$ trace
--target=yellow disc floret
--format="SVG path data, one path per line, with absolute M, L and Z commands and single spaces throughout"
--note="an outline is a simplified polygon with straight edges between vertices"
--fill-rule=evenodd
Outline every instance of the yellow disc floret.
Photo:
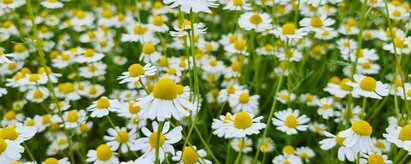
M 253 123 L 252 119 L 248 113 L 242 111 L 237 113 L 235 118 L 234 121 L 234 127 L 238 128 L 239 129 L 246 129 L 250 127 Z
M 363 136 L 367 136 L 371 135 L 371 134 L 373 130 L 369 123 L 366 121 L 362 120 L 358 120 L 354 122 L 353 121 L 351 128 L 356 134 Z
M 156 98 L 166 100 L 174 100 L 177 96 L 178 95 L 177 88 L 177 84 L 172 80 L 168 78 L 161 78 L 155 85 L 153 91 L 153 96 Z

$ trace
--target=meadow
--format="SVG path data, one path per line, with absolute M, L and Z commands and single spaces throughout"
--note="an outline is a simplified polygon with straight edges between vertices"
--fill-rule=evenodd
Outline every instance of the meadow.
M 266 164 L 350 163 L 363 164 L 411 164 L 411 72 L 410 1 L 404 0 L 0 0 L 0 164 L 81 164 L 85 163 L 104 164 L 178 163 L 185 164 Z

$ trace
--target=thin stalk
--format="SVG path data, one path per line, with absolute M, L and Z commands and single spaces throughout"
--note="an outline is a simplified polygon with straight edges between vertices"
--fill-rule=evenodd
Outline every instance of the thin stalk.
M 157 133 L 156 144 L 155 160 L 155 163 L 158 164 L 160 163 L 159 156 L 160 139 L 160 137 L 162 133 L 162 129 L 164 122 L 159 122 Z

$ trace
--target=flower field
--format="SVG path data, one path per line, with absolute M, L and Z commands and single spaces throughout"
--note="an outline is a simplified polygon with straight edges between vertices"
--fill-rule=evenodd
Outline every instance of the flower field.
M 407 0 L 0 0 L 0 164 L 148 164 L 152 163 L 211 164 L 305 164 L 312 163 L 411 164 L 411 38 L 409 32 L 411 28 L 411 2 Z

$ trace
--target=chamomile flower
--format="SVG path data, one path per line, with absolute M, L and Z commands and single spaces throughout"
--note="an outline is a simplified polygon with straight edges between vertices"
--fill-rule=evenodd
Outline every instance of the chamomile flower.
M 383 139 L 372 138 L 373 145 L 374 145 L 372 149 L 372 152 L 387 153 L 390 151 L 391 145 L 387 140 Z
M 160 53 L 156 51 L 155 44 L 156 46 L 157 42 L 153 42 L 152 41 L 148 42 L 145 42 L 142 47 L 142 54 L 140 56 L 140 60 L 141 60 L 147 63 L 156 63 L 159 59 L 161 56 L 161 54 Z
M 345 161 L 345 159 L 346 159 L 351 162 L 355 161 L 357 157 L 355 153 L 351 149 L 347 147 L 344 143 L 346 139 L 345 137 L 340 136 L 340 132 L 336 135 L 334 135 L 328 132 L 324 132 L 324 135 L 329 138 L 325 139 L 324 139 L 319 142 L 321 146 L 319 147 L 324 150 L 329 150 L 337 145 L 339 146 L 338 151 L 338 159 L 341 161 Z
M 311 148 L 307 147 L 299 147 L 296 149 L 296 153 L 295 151 L 296 155 L 297 155 L 304 160 L 307 161 L 311 158 L 313 158 L 315 155 L 315 153 Z
M 0 138 L 7 139 L 13 141 L 17 141 L 15 142 L 20 143 L 30 139 L 36 134 L 36 127 L 24 126 L 22 124 L 18 123 L 19 124 L 6 126 L 0 129 Z
M 138 99 L 138 102 L 134 105 L 140 106 L 141 110 L 138 115 L 145 119 L 156 119 L 160 121 L 164 121 L 166 119 L 172 117 L 180 121 L 183 117 L 190 115 L 190 111 L 195 111 L 195 105 L 189 101 L 188 98 L 179 95 L 184 92 L 184 87 L 176 84 L 174 81 L 168 78 L 163 78 L 158 80 L 153 89 L 153 92 L 149 95 Z
M 332 98 L 323 98 L 316 102 L 316 103 L 319 108 L 317 111 L 319 115 L 320 115 L 325 119 L 329 119 L 329 118 L 334 116 L 334 114 L 333 103 L 334 103 Z
M 270 16 L 266 13 L 248 12 L 241 15 L 238 21 L 239 26 L 244 29 L 247 30 L 254 30 L 257 32 L 262 32 L 269 29 L 272 25 L 271 24 L 272 20 Z
M 303 29 L 297 29 L 296 25 L 293 23 L 287 23 L 282 26 L 283 27 L 279 27 L 270 32 L 276 35 L 281 38 L 281 40 L 285 41 L 289 39 L 298 39 L 303 37 L 306 33 Z
M 279 130 L 286 133 L 287 135 L 291 135 L 296 134 L 300 131 L 306 131 L 307 127 L 309 126 L 305 124 L 311 120 L 305 115 L 301 115 L 300 117 L 300 113 L 299 110 L 294 110 L 290 108 L 286 109 L 288 110 L 279 111 L 274 113 L 275 117 L 276 118 L 272 118 L 273 123 L 276 127 L 278 131 Z
M 27 100 L 31 101 L 32 102 L 40 103 L 44 101 L 49 95 L 49 91 L 44 87 L 39 87 L 32 89 L 28 92 L 26 96 Z
M 43 0 L 41 3 L 42 6 L 46 8 L 53 9 L 61 8 L 65 5 L 63 3 L 58 1 L 59 0 Z
M 51 163 L 56 164 L 70 164 L 70 162 L 68 158 L 67 157 L 65 158 L 59 159 L 52 157 L 50 157 L 46 159 L 41 163 L 44 164 L 53 164 Z
M 80 63 L 88 63 L 100 61 L 104 56 L 104 54 L 97 52 L 93 49 L 90 48 L 86 48 L 83 54 L 79 56 L 77 56 L 74 60 Z
M 2 126 L 15 125 L 22 121 L 23 121 L 24 117 L 23 113 L 16 113 L 16 111 L 12 110 L 10 110 L 6 112 L 3 115 L 3 117 L 1 121 Z
M 217 7 L 218 5 L 216 2 L 216 0 L 181 0 L 165 0 L 163 1 L 165 4 L 169 4 L 171 8 L 175 8 L 179 6 L 180 6 L 180 10 L 186 13 L 195 12 L 193 13 L 202 12 L 211 13 L 211 9 L 210 11 L 209 7 Z
M 105 144 L 102 144 L 98 146 L 96 150 L 89 150 L 87 154 L 87 157 L 86 162 L 91 162 L 95 164 L 110 163 L 119 163 L 119 159 L 116 156 L 116 154 L 109 145 Z
M 226 115 L 222 115 L 217 119 L 213 119 L 213 123 L 212 123 L 211 127 L 214 131 L 213 130 L 213 134 L 217 135 L 219 137 L 223 137 L 228 138 L 229 135 L 232 135 L 227 133 L 228 132 L 227 129 L 230 128 L 230 127 L 233 122 L 234 118 L 232 114 L 230 113 L 226 113 Z
M 283 164 L 289 162 L 287 163 L 297 164 L 301 164 L 303 163 L 301 159 L 297 156 L 293 155 L 279 155 L 275 157 L 274 158 L 272 161 L 273 164 Z
M 231 10 L 243 10 L 243 11 L 247 10 L 251 10 L 251 6 L 248 2 L 247 4 L 247 0 L 228 0 L 225 4 L 224 8 L 222 9 Z
M 25 4 L 25 1 L 23 0 L 2 0 L 4 1 L 0 1 L 1 6 L 0 9 L 7 9 L 7 8 L 11 9 L 15 9 Z
M 13 141 L 6 139 L 4 139 L 0 137 L 0 163 L 10 163 L 8 162 L 19 160 L 21 157 L 21 153 L 25 152 L 24 151 L 24 149 L 17 141 Z
M 291 101 L 294 101 L 296 97 L 297 96 L 293 93 L 290 94 L 287 90 L 280 90 L 282 91 L 278 92 L 277 96 L 277 100 L 284 104 L 286 104 Z
M 166 153 L 170 153 L 174 156 L 175 151 L 172 145 L 170 144 L 174 144 L 181 140 L 182 136 L 181 132 L 183 127 L 179 126 L 174 128 L 175 129 L 170 130 L 170 124 L 169 122 L 165 122 L 163 127 L 162 128 L 162 132 L 161 130 L 159 135 L 158 132 L 158 123 L 154 121 L 153 120 L 152 125 L 153 130 L 152 132 L 145 127 L 141 129 L 145 137 L 143 137 L 138 139 L 134 142 L 134 146 L 131 147 L 132 150 L 141 150 L 143 151 L 143 155 L 141 157 L 154 161 L 155 159 L 156 148 L 158 145 L 159 149 L 159 158 L 160 162 L 164 160 L 165 158 Z M 159 136 L 159 142 L 156 141 Z
M 387 140 L 389 142 L 396 145 L 397 147 L 402 148 L 411 153 L 411 124 L 408 124 L 402 127 L 400 126 L 390 126 L 386 128 L 386 132 L 388 132 L 383 134 L 383 135 Z
M 360 159 L 360 164 L 371 164 L 376 163 L 389 164 L 393 163 L 392 161 L 388 159 L 388 156 L 380 153 L 368 152 L 367 154 L 363 154 Z
M 83 110 L 69 110 L 71 111 L 66 111 L 63 116 L 63 117 L 65 121 L 65 128 L 69 129 L 72 128 L 76 128 L 80 126 L 80 124 L 85 123 L 85 122 L 87 118 L 87 113 Z
M 275 147 L 274 141 L 270 138 L 266 137 L 268 138 L 261 138 L 258 140 L 257 149 L 259 149 L 264 153 L 266 153 L 273 152 Z
M 370 136 L 373 131 L 372 127 L 371 126 L 367 121 L 361 120 L 357 120 L 352 123 L 351 128 L 348 129 L 343 131 L 338 135 L 345 138 L 345 139 L 343 143 L 355 153 L 359 152 L 363 153 L 368 152 L 371 150 L 373 144 L 372 143 Z
M 133 83 L 138 81 L 142 78 L 148 76 L 153 76 L 156 72 L 157 70 L 155 66 L 153 66 L 149 63 L 148 63 L 143 67 L 142 65 L 138 64 L 133 64 L 128 68 L 128 72 L 124 72 L 121 74 L 123 75 L 118 77 L 118 80 L 122 80 L 120 82 L 120 84 L 130 82 L 128 83 Z
M 126 128 L 122 127 L 124 128 L 115 127 L 115 129 L 111 128 L 107 129 L 108 135 L 104 136 L 104 139 L 107 143 L 112 149 L 114 151 L 118 150 L 119 148 L 122 153 L 127 153 L 130 147 L 133 146 L 133 143 L 136 139 L 137 138 L 136 129 L 133 129 L 129 131 Z
M 212 164 L 212 162 L 206 159 L 205 158 L 207 154 L 203 149 L 197 150 L 196 146 L 187 146 L 181 151 L 177 151 L 175 156 L 172 157 L 172 160 L 175 161 L 179 161 L 179 164 Z
M 322 15 L 320 16 L 315 16 L 310 18 L 306 18 L 302 19 L 299 23 L 305 30 L 305 31 L 309 31 L 316 32 L 323 30 L 326 27 L 328 27 L 334 24 L 335 22 L 336 21 L 330 18 L 326 18 L 328 17 L 326 15 Z
M 260 130 L 266 127 L 265 123 L 260 123 L 261 119 L 263 119 L 263 117 L 262 116 L 254 118 L 255 117 L 251 114 L 247 112 L 242 111 L 237 113 L 233 116 L 233 119 L 229 126 L 227 127 L 226 132 L 227 130 L 225 137 L 228 138 L 242 138 L 248 136 L 246 135 L 258 134 Z
M 257 114 L 258 110 L 258 103 L 259 95 L 252 95 L 251 97 L 248 91 L 241 91 L 243 92 L 238 92 L 231 96 L 230 96 L 229 100 L 229 104 L 232 109 L 232 113 L 233 112 L 245 111 L 253 114 Z
M 246 153 L 253 151 L 252 150 L 252 140 L 248 138 L 234 138 L 231 142 L 230 144 L 233 149 L 237 152 L 243 151 L 241 152 Z
M 354 75 L 354 80 L 356 81 L 355 83 L 351 82 L 347 84 L 350 85 L 353 87 L 353 94 L 359 95 L 372 98 L 381 99 L 382 97 L 380 96 L 387 96 L 388 94 L 389 86 L 379 81 L 377 81 L 373 78 L 368 76 L 358 75 Z
M 327 126 L 324 124 L 316 122 L 312 122 L 314 123 L 309 124 L 309 127 L 308 128 L 313 132 L 318 133 L 322 135 L 327 129 Z
M 9 54 L 4 54 L 4 51 L 0 49 L 0 64 L 6 63 L 10 63 L 12 62 L 9 58 L 15 57 L 15 55 L 11 53 Z
M 110 110 L 111 112 L 115 112 L 121 107 L 121 103 L 114 99 L 113 100 L 109 99 L 106 97 L 102 97 L 95 101 L 94 101 L 92 105 L 91 105 L 86 109 L 89 111 L 91 111 L 90 117 L 95 117 L 100 118 L 105 116 L 109 114 Z

